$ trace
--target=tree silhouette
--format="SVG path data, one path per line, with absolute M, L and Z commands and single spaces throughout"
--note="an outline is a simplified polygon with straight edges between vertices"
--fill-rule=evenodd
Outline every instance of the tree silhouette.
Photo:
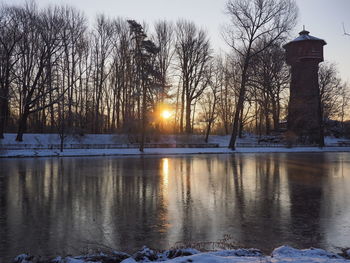
M 142 106 L 141 105 L 142 110 L 141 125 L 141 134 L 140 151 L 143 152 L 144 148 L 146 128 L 147 124 L 147 114 L 148 110 L 147 104 L 148 92 L 157 85 L 162 85 L 158 83 L 161 82 L 160 78 L 160 74 L 158 69 L 155 63 L 156 59 L 156 55 L 159 51 L 159 49 L 152 41 L 147 39 L 147 35 L 145 34 L 142 26 L 134 20 L 128 20 L 131 32 L 133 36 L 134 44 L 134 52 L 135 72 L 137 77 L 136 84 L 139 89 Z

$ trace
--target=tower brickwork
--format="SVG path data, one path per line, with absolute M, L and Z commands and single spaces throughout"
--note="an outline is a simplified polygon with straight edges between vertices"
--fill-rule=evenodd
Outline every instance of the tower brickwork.
M 319 63 L 323 61 L 323 46 L 327 44 L 324 40 L 311 36 L 310 36 L 308 31 L 303 30 L 298 38 L 286 44 L 284 47 L 286 51 L 286 61 L 291 67 L 290 99 L 288 109 L 288 130 L 297 136 L 299 142 L 310 143 L 316 143 L 323 146 L 323 128 L 321 116 L 320 93 L 319 88 L 318 75 Z

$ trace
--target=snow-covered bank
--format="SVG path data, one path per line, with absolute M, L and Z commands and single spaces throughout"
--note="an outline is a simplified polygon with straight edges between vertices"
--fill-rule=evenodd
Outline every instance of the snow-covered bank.
M 131 135 L 123 134 L 86 134 L 84 135 L 70 135 L 65 138 L 64 143 L 69 148 L 73 145 L 91 146 L 92 145 L 101 146 L 104 148 L 111 148 L 102 146 L 115 145 L 124 145 L 136 143 L 136 137 Z M 56 134 L 24 134 L 23 142 L 15 142 L 16 134 L 12 133 L 4 133 L 4 139 L 0 139 L 0 146 L 9 146 L 17 149 L 30 148 L 43 148 L 50 149 L 52 145 L 60 145 L 60 137 Z M 182 144 L 205 144 L 203 135 L 154 135 L 148 138 L 148 142 L 154 144 L 171 144 L 175 145 Z M 243 138 L 238 138 L 237 141 L 238 146 L 264 146 L 262 147 L 271 146 L 283 146 L 283 142 L 274 142 L 277 138 L 270 136 L 261 137 L 247 133 Z M 209 143 L 216 144 L 220 147 L 227 147 L 230 140 L 230 136 L 211 135 L 209 138 Z M 326 146 L 337 146 L 350 145 L 350 140 L 342 138 L 326 137 L 325 142 Z
M 174 155 L 197 154 L 222 154 L 245 153 L 309 153 L 332 152 L 350 152 L 350 147 L 323 147 L 325 148 L 309 147 L 282 148 L 274 147 L 250 148 L 238 148 L 234 151 L 223 147 L 221 148 L 148 148 L 141 152 L 137 149 L 65 149 L 62 153 L 58 150 L 8 150 L 0 151 L 0 158 L 42 157 L 62 157 L 95 156 L 124 156 L 147 155 Z
M 65 138 L 64 142 L 67 146 L 74 145 L 123 145 L 136 143 L 138 136 L 125 134 L 86 134 L 84 135 L 70 135 Z M 7 145 L 21 147 L 35 146 L 41 148 L 48 148 L 52 145 L 60 145 L 61 141 L 59 135 L 55 134 L 24 134 L 22 143 L 15 141 L 16 134 L 12 133 L 5 133 L 3 139 L 0 140 L 0 145 Z M 204 136 L 200 135 L 154 135 L 147 138 L 147 142 L 151 143 L 168 144 L 175 144 L 198 143 L 205 144 L 204 140 Z M 209 137 L 209 143 L 217 144 L 220 146 L 227 146 L 229 142 L 230 136 L 220 136 L 214 135 Z M 245 142 L 256 141 L 253 137 L 243 139 L 239 139 Z
M 300 250 L 285 245 L 274 250 L 270 256 L 263 255 L 258 249 L 244 249 L 226 250 L 211 252 L 200 252 L 195 249 L 177 249 L 169 250 L 159 253 L 145 247 L 139 251 L 132 255 L 119 252 L 115 252 L 108 254 L 103 253 L 73 257 L 57 257 L 53 259 L 43 259 L 34 257 L 24 254 L 20 255 L 15 258 L 15 263 L 33 263 L 37 262 L 48 263 L 85 263 L 89 262 L 102 263 L 116 263 L 157 262 L 180 263 L 192 262 L 209 263 L 269 263 L 285 263 L 289 262 L 302 263 L 348 263 L 350 261 L 334 253 L 328 252 L 324 250 L 315 248 Z
M 339 139 L 328 137 L 326 141 L 326 147 L 322 148 L 314 147 L 300 147 L 286 148 L 285 146 L 276 144 L 260 144 L 257 136 L 248 136 L 238 140 L 238 148 L 234 151 L 227 148 L 230 136 L 220 136 L 216 135 L 210 136 L 209 141 L 212 145 L 208 145 L 204 143 L 203 136 L 197 135 L 188 136 L 182 135 L 167 135 L 159 136 L 156 141 L 150 141 L 157 146 L 169 144 L 173 145 L 172 148 L 146 148 L 142 154 L 135 145 L 130 146 L 133 140 L 126 135 L 106 134 L 89 134 L 82 136 L 77 135 L 67 137 L 65 141 L 66 147 L 63 152 L 58 151 L 60 141 L 57 134 L 25 134 L 23 142 L 15 142 L 15 134 L 5 134 L 5 138 L 0 141 L 0 157 L 61 157 L 84 156 L 117 156 L 140 155 L 171 155 L 194 154 L 220 154 L 243 153 L 265 153 L 312 152 L 350 152 L 350 142 Z M 190 147 L 201 145 L 201 148 L 179 148 L 186 144 Z M 340 143 L 344 143 L 349 147 L 339 147 Z M 220 147 L 209 147 L 214 144 Z

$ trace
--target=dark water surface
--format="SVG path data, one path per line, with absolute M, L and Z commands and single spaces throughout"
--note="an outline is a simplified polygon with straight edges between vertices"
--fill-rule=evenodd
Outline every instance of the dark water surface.
M 105 157 L 49 159 L 0 159 L 0 262 L 6 262 L 15 255 L 26 252 L 38 255 L 77 254 L 90 248 L 103 245 L 124 251 L 134 251 L 144 245 L 160 249 L 170 248 L 178 241 L 216 241 L 228 233 L 238 245 L 244 247 L 256 247 L 268 252 L 279 245 L 288 244 L 301 248 L 313 246 L 333 250 L 337 247 L 350 247 L 350 153 L 299 154 L 263 154 L 207 155 L 167 157 L 137 157 L 127 158 Z

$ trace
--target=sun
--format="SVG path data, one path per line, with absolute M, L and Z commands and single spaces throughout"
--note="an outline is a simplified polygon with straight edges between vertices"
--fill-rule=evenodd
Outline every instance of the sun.
M 161 113 L 161 117 L 164 119 L 169 119 L 171 117 L 171 113 L 167 110 L 163 110 Z

